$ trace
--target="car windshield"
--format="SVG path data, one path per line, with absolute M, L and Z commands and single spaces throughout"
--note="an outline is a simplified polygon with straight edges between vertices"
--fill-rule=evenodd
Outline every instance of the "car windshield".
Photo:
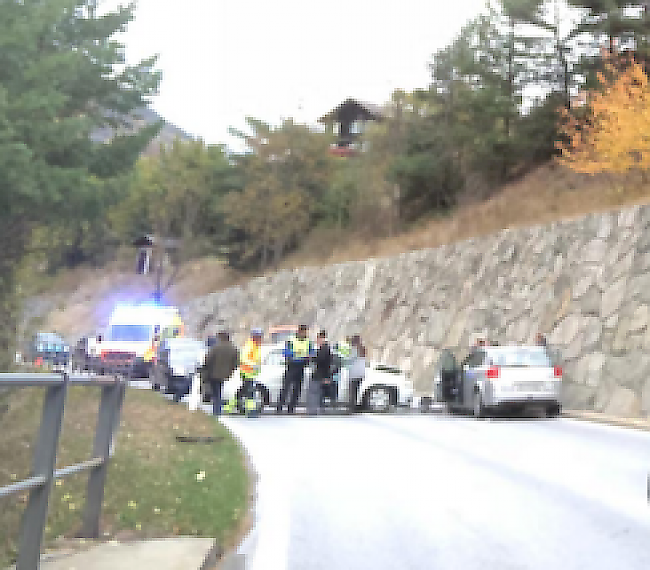
M 283 365 L 285 361 L 284 353 L 279 350 L 274 350 L 267 355 L 265 359 L 264 364 L 269 365 Z
M 165 347 L 171 352 L 180 355 L 195 356 L 200 356 L 206 349 L 203 343 L 199 341 L 188 341 L 186 340 L 181 342 L 166 342 Z
M 119 325 L 111 325 L 108 336 L 108 340 L 112 341 L 133 342 L 145 342 L 150 340 L 152 331 L 151 327 L 146 325 L 126 324 Z
M 274 332 L 270 334 L 272 344 L 283 343 L 290 339 L 294 333 L 291 331 L 283 331 L 281 332 Z
M 546 367 L 552 366 L 550 359 L 545 350 L 540 348 L 535 348 L 518 347 L 495 351 L 489 351 L 488 356 L 488 360 L 491 365 L 500 366 Z

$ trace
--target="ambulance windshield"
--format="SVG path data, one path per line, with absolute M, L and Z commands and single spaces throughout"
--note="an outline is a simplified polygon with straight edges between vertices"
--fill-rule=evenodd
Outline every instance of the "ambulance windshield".
M 111 341 L 134 342 L 146 342 L 150 340 L 152 335 L 152 327 L 146 325 L 134 324 L 113 324 L 110 328 L 107 340 Z

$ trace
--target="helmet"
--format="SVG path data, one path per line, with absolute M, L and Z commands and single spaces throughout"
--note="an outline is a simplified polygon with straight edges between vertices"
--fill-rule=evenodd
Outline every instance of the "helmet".
M 251 331 L 251 336 L 257 336 L 261 337 L 263 336 L 263 332 L 261 328 L 253 328 Z

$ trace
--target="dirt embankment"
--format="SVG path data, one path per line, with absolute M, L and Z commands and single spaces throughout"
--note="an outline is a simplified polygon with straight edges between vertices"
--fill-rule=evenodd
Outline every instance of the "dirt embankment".
M 361 235 L 354 228 L 344 231 L 319 229 L 307 236 L 302 248 L 287 257 L 277 269 L 289 269 L 302 266 L 322 266 L 348 261 L 395 255 L 406 251 L 434 247 L 468 238 L 492 234 L 502 229 L 542 224 L 627 205 L 650 202 L 650 188 L 636 173 L 618 177 L 603 175 L 592 176 L 575 174 L 561 166 L 547 164 L 516 181 L 506 185 L 486 200 L 467 200 L 450 216 L 427 219 L 391 238 Z M 134 254 L 129 253 L 121 261 L 102 269 L 78 269 L 59 276 L 51 282 L 46 290 L 27 300 L 26 314 L 34 327 L 58 331 L 71 340 L 94 332 L 104 325 L 114 304 L 138 302 L 151 297 L 155 284 L 152 276 L 138 276 L 133 272 Z M 233 272 L 217 259 L 209 257 L 188 262 L 181 267 L 172 286 L 167 291 L 167 301 L 183 305 L 194 298 L 243 282 L 254 275 Z

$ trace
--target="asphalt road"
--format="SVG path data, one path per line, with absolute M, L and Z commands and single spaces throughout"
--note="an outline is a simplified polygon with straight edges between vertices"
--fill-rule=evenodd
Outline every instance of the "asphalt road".
M 222 420 L 243 442 L 259 476 L 255 529 L 242 544 L 238 553 L 252 570 L 318 570 L 444 569 L 463 570 L 648 570 L 650 566 L 650 508 L 647 497 L 647 479 L 650 468 L 650 433 L 569 420 L 485 420 L 437 415 L 362 415 L 347 417 L 292 417 L 268 415 L 259 418 L 227 417 Z

